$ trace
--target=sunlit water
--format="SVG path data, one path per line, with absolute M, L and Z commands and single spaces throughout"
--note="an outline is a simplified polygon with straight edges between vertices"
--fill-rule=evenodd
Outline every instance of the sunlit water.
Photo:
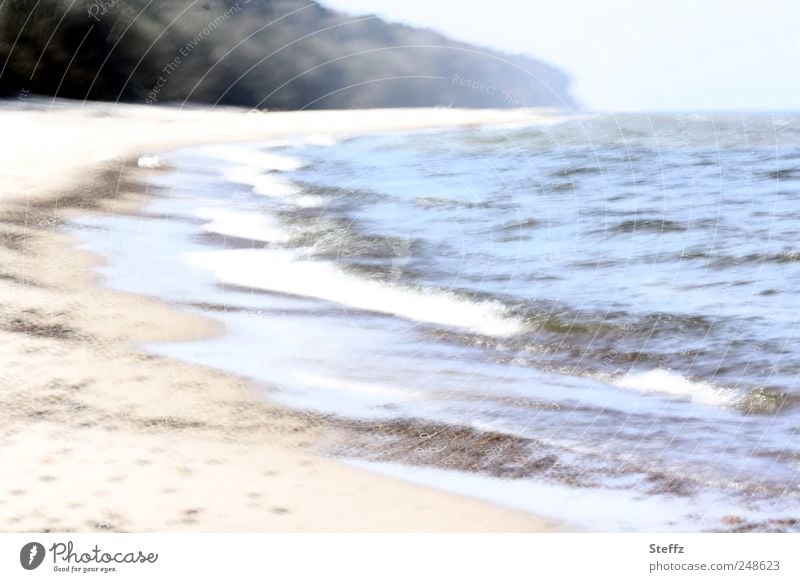
M 581 116 L 534 126 L 383 135 L 335 141 L 320 137 L 299 142 L 191 148 L 166 156 L 170 171 L 153 175 L 153 199 L 141 217 L 89 218 L 75 224 L 87 248 L 112 258 L 103 271 L 111 286 L 160 297 L 208 314 L 226 325 L 227 334 L 207 341 L 150 347 L 158 352 L 247 375 L 269 387 L 269 398 L 296 408 L 378 423 L 400 418 L 519 436 L 539 463 L 534 474 L 498 453 L 506 478 L 362 461 L 375 469 L 434 484 L 597 529 L 797 529 L 800 516 L 800 346 L 797 327 L 800 304 L 800 118 L 792 116 L 683 116 Z

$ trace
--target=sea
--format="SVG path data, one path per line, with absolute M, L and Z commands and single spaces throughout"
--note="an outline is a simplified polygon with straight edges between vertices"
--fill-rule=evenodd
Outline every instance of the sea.
M 141 346 L 154 353 L 216 368 L 250 379 L 263 398 L 359 432 L 358 445 L 330 452 L 344 463 L 523 510 L 588 531 L 800 531 L 800 116 L 789 114 L 580 114 L 550 116 L 531 124 L 332 137 L 324 135 L 260 143 L 207 145 L 139 159 L 149 171 L 146 207 L 136 215 L 96 215 L 75 219 L 69 227 L 85 249 L 108 259 L 98 270 L 109 287 L 158 298 L 218 321 L 225 332 L 200 341 Z M 393 444 L 392 434 L 405 430 L 403 445 Z

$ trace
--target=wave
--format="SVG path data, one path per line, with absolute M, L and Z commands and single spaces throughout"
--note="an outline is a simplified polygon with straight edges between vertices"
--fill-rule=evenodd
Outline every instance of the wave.
M 639 232 L 652 232 L 661 234 L 665 233 L 680 232 L 685 232 L 688 228 L 683 224 L 672 220 L 662 219 L 645 219 L 626 220 L 605 230 L 604 232 L 621 233 L 625 234 Z
M 612 382 L 617 387 L 635 390 L 646 393 L 655 393 L 685 399 L 698 404 L 731 408 L 746 415 L 772 415 L 797 408 L 800 404 L 800 397 L 778 389 L 759 387 L 737 388 L 720 386 L 706 381 L 691 380 L 673 372 L 663 369 L 656 369 L 647 372 L 627 374 Z
M 451 291 L 434 288 L 412 288 L 357 277 L 344 272 L 329 263 L 304 260 L 291 251 L 239 249 L 190 254 L 190 261 L 195 265 L 212 271 L 216 278 L 228 284 L 324 300 L 362 310 L 398 316 L 412 321 L 463 329 L 486 335 L 506 337 L 523 331 L 524 326 L 521 320 L 511 317 L 506 306 L 499 302 L 490 300 L 476 301 Z
M 280 177 L 280 173 L 296 171 L 306 166 L 306 162 L 297 157 L 265 151 L 251 147 L 234 145 L 221 145 L 217 146 L 205 146 L 199 149 L 206 156 L 232 164 L 221 173 L 227 181 L 251 187 L 255 194 L 275 198 L 302 208 L 315 208 L 321 206 L 327 200 L 319 196 L 304 194 L 301 188 L 290 181 Z M 332 146 L 337 141 L 324 139 L 323 135 L 315 139 L 308 138 L 307 144 Z
M 247 185 L 252 187 L 254 192 L 261 195 L 281 198 L 290 196 L 298 193 L 299 189 L 293 184 L 272 174 L 265 174 L 259 169 L 245 166 L 231 168 L 224 171 L 223 174 L 226 180 L 239 184 Z
M 277 222 L 265 215 L 253 212 L 236 211 L 207 207 L 194 211 L 192 215 L 207 221 L 202 227 L 204 231 L 229 237 L 276 244 L 288 242 L 290 236 Z
M 263 196 L 275 198 L 301 208 L 314 208 L 322 206 L 328 199 L 318 195 L 304 194 L 302 190 L 295 184 L 270 173 L 264 173 L 259 169 L 246 166 L 238 166 L 225 170 L 223 174 L 226 180 L 251 187 L 254 193 Z
M 648 393 L 657 393 L 690 400 L 699 404 L 718 406 L 736 407 L 747 396 L 744 391 L 737 389 L 717 386 L 708 382 L 691 380 L 673 372 L 662 369 L 656 369 L 645 372 L 627 374 L 612 382 L 618 387 Z
M 743 265 L 778 264 L 788 264 L 800 262 L 800 253 L 793 249 L 787 249 L 780 252 L 768 252 L 760 253 L 756 252 L 737 255 L 726 255 L 708 252 L 702 250 L 690 251 L 683 251 L 679 257 L 683 260 L 706 260 L 706 266 L 713 268 L 726 269 Z

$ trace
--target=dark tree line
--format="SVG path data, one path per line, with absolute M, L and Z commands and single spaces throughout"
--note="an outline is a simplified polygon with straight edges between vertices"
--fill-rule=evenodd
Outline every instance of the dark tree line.
M 572 106 L 564 73 L 528 57 L 509 55 L 451 40 L 435 32 L 386 22 L 374 16 L 353 16 L 335 12 L 307 0 L 39 0 L 6 0 L 0 9 L 0 94 L 11 95 L 20 91 L 78 99 L 157 103 L 190 101 L 278 109 L 425 106 L 500 107 L 529 106 Z

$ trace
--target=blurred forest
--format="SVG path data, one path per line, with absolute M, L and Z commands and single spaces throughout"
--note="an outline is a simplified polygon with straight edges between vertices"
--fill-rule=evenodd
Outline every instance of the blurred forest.
M 435 32 L 386 22 L 374 16 L 350 16 L 305 0 L 30 0 L 5 0 L 0 6 L 0 95 L 10 96 L 23 92 L 77 99 L 106 100 L 145 103 L 196 102 L 276 109 L 424 106 L 487 107 L 545 106 L 572 107 L 564 73 L 529 57 L 507 54 L 451 40 Z

